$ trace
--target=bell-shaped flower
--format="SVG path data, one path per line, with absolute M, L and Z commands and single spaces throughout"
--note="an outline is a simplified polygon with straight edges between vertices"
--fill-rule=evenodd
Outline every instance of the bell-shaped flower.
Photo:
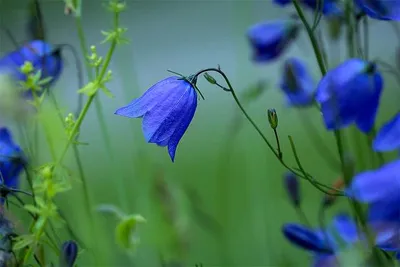
M 257 62 L 269 62 L 274 60 L 278 58 L 290 45 L 296 38 L 298 34 L 301 25 L 298 20 L 294 19 L 290 19 L 286 20 L 281 20 L 267 21 L 256 24 L 250 27 L 247 32 L 247 36 L 250 42 L 253 52 L 253 60 Z
M 40 40 L 35 40 L 28 43 L 19 49 L 9 53 L 0 59 L 0 72 L 9 74 L 17 81 L 26 81 L 27 77 L 26 74 L 22 73 L 20 69 L 27 60 L 32 63 L 34 70 L 34 75 L 37 71 L 41 71 L 40 79 L 48 81 L 40 85 L 44 88 L 47 88 L 53 85 L 54 82 L 57 81 L 60 76 L 63 69 L 63 64 L 61 56 L 61 52 L 59 48 L 54 50 L 52 48 L 48 43 Z M 26 94 L 30 96 L 30 93 Z
M 282 229 L 285 236 L 290 242 L 307 251 L 312 253 L 313 262 L 313 266 L 321 266 L 334 267 L 339 266 L 338 263 L 337 254 L 339 250 L 339 242 L 349 245 L 355 243 L 358 239 L 356 224 L 354 222 L 350 217 L 345 214 L 338 214 L 334 218 L 330 229 L 312 229 L 300 224 L 289 223 L 284 225 Z
M 78 253 L 78 246 L 76 242 L 72 240 L 71 240 L 64 242 L 62 245 L 60 256 L 60 266 L 63 267 L 73 267 L 75 263 Z
M 352 179 L 352 183 L 346 190 L 347 195 L 361 202 L 366 203 L 373 203 L 386 200 L 391 197 L 396 196 L 400 190 L 400 159 L 391 162 L 384 165 L 378 169 L 374 170 L 369 170 L 358 174 Z
M 370 17 L 375 19 L 382 20 L 389 20 L 400 21 L 400 1 L 396 0 L 354 0 L 358 8 L 359 8 Z
M 315 85 L 313 80 L 304 63 L 300 60 L 296 58 L 288 58 L 284 63 L 283 70 L 283 74 L 279 85 L 281 90 L 285 93 L 288 105 L 293 106 L 307 106 L 313 103 L 313 92 L 315 88 Z
M 328 15 L 326 16 L 335 15 L 341 15 L 343 14 L 343 10 L 339 4 L 339 1 L 333 0 L 326 0 L 322 1 L 314 0 L 299 0 L 299 4 L 303 5 L 313 11 L 321 11 L 323 15 Z M 285 6 L 291 4 L 292 4 L 292 0 L 273 0 L 274 3 L 281 6 Z
M 376 136 L 373 142 L 373 150 L 381 152 L 392 151 L 400 148 L 400 112 L 399 112 L 389 121 L 384 124 L 379 131 Z
M 374 63 L 354 58 L 346 61 L 330 71 L 322 78 L 317 87 L 315 99 L 321 106 L 321 111 L 325 125 L 328 130 L 334 130 L 346 127 L 353 123 L 363 132 L 368 134 L 374 125 L 383 86 L 383 80 L 382 76 Z
M 3 126 L 0 130 L 0 181 L 8 187 L 13 188 L 18 188 L 19 184 L 19 176 L 24 167 L 26 160 L 24 155 L 21 149 L 14 141 L 8 129 Z
M 145 138 L 148 143 L 154 143 L 163 147 L 168 146 L 168 151 L 172 161 L 174 161 L 176 149 L 181 139 L 191 122 L 197 107 L 197 93 L 194 85 L 196 82 L 196 77 L 191 77 L 185 78 L 176 76 L 172 76 L 165 79 L 152 86 L 139 98 L 134 100 L 127 105 L 116 110 L 115 114 L 122 116 L 133 118 L 143 118 L 142 127 Z

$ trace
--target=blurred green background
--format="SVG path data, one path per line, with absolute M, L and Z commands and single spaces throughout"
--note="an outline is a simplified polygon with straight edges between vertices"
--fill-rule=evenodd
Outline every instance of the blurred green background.
M 313 136 L 318 133 L 332 154 L 337 155 L 332 134 L 324 131 L 320 115 L 314 110 L 296 110 L 288 108 L 277 87 L 281 69 L 282 59 L 295 56 L 306 61 L 316 81 L 321 77 L 305 31 L 280 60 L 266 65 L 256 65 L 250 61 L 250 50 L 245 33 L 250 25 L 264 20 L 285 18 L 295 10 L 278 8 L 270 1 L 234 1 L 156 0 L 136 1 L 128 0 L 128 10 L 121 16 L 121 24 L 128 28 L 127 36 L 131 44 L 118 47 L 110 67 L 115 77 L 108 87 L 116 97 L 111 99 L 99 94 L 112 149 L 111 155 L 106 149 L 94 105 L 82 125 L 80 141 L 90 143 L 80 148 L 94 210 L 100 204 L 110 203 L 119 206 L 125 213 L 139 213 L 148 221 L 137 229 L 142 241 L 135 254 L 129 258 L 115 243 L 114 230 L 116 223 L 112 216 L 96 213 L 94 228 L 89 224 L 88 215 L 83 204 L 82 189 L 72 156 L 66 161 L 75 175 L 72 190 L 58 197 L 59 207 L 67 216 L 69 222 L 95 255 L 87 250 L 80 256 L 79 266 L 94 266 L 94 256 L 100 266 L 160 266 L 160 254 L 166 261 L 181 262 L 185 267 L 200 263 L 204 266 L 308 266 L 309 255 L 290 245 L 281 235 L 281 225 L 286 222 L 299 221 L 296 211 L 292 208 L 282 187 L 284 170 L 251 126 L 245 121 L 240 129 L 231 128 L 232 120 L 240 116 L 231 95 L 201 80 L 198 85 L 207 99 L 200 101 L 193 121 L 178 148 L 175 163 L 171 163 L 166 149 L 145 143 L 141 130 L 141 121 L 113 115 L 116 109 L 142 94 L 150 86 L 169 75 L 167 68 L 188 75 L 204 68 L 221 66 L 240 95 L 261 79 L 267 81 L 268 89 L 260 98 L 245 107 L 270 140 L 275 141 L 266 116 L 267 108 L 276 108 L 279 118 L 279 130 L 285 160 L 291 165 L 295 164 L 286 135 L 293 135 L 303 166 L 319 180 L 330 184 L 340 175 L 339 171 L 329 168 L 316 146 L 320 145 Z M 74 17 L 64 15 L 63 1 L 48 0 L 41 2 L 49 40 L 53 44 L 67 43 L 79 48 Z M 103 37 L 99 31 L 111 29 L 111 14 L 104 9 L 101 1 L 85 0 L 83 4 L 83 23 L 88 45 L 97 45 L 99 54 L 104 54 L 109 47 L 99 44 Z M 370 56 L 394 63 L 398 41 L 387 23 L 373 21 L 370 25 Z M 64 116 L 75 110 L 77 103 L 77 80 L 74 58 L 65 51 L 66 70 L 53 90 L 61 104 Z M 1 24 L 9 28 L 18 41 L 26 41 L 26 0 L 1 0 Z M 162 178 L 173 191 L 174 200 L 172 208 L 185 225 L 184 250 L 180 250 L 173 231 L 162 211 L 160 203 L 169 205 L 166 200 L 155 195 L 155 182 Z M 398 87 L 391 77 L 387 75 L 386 86 L 378 121 L 378 126 L 396 111 L 400 94 Z M 302 205 L 309 220 L 317 227 L 317 212 L 322 194 L 305 181 L 301 181 Z M 330 66 L 334 66 L 346 58 L 345 40 L 334 41 L 325 38 Z M 9 39 L 3 34 L 0 41 L 2 55 L 14 49 Z M 347 209 L 347 203 L 342 199 L 328 214 Z M 202 213 L 206 213 L 216 221 L 210 226 Z M 41 164 L 50 161 L 49 156 L 44 152 L 40 159 Z M 313 123 L 313 129 L 304 124 L 304 117 Z M 91 228 L 96 230 L 95 237 L 91 233 Z M 54 122 L 54 129 L 61 126 Z

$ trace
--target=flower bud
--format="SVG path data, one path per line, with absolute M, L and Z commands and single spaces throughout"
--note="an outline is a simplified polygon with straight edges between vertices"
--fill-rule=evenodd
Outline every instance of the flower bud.
M 78 251 L 78 246 L 76 242 L 72 240 L 71 240 L 63 243 L 60 258 L 60 266 L 65 267 L 72 267 L 74 264 L 77 257 Z
M 215 85 L 216 83 L 216 82 L 215 78 L 210 75 L 211 74 L 205 73 L 204 72 L 204 76 L 207 81 L 211 84 Z
M 34 69 L 32 63 L 29 61 L 25 61 L 23 65 L 21 66 L 20 71 L 24 74 L 30 74 Z
M 300 205 L 300 193 L 299 182 L 297 176 L 291 172 L 287 172 L 284 176 L 284 186 L 290 200 L 295 207 L 299 207 Z
M 268 114 L 268 120 L 270 124 L 271 128 L 275 130 L 277 128 L 278 124 L 278 119 L 277 114 L 275 109 L 268 109 L 267 116 Z

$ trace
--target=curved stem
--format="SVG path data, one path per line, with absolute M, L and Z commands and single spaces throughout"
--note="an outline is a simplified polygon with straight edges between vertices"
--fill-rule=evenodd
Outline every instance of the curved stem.
M 234 89 L 225 73 L 218 68 L 207 68 L 198 72 L 193 76 L 199 76 L 199 75 L 208 71 L 216 72 L 222 76 L 228 86 L 225 91 L 230 92 L 240 110 L 266 144 L 275 156 L 284 167 L 299 177 L 307 180 L 313 184 L 317 189 L 327 194 L 331 194 L 331 193 L 321 188 L 322 187 L 328 188 L 334 192 L 342 193 L 341 191 L 318 182 L 313 179 L 310 175 L 305 172 L 299 173 L 295 169 L 290 167 L 286 164 L 272 145 L 268 140 L 261 130 L 253 120 L 248 114 L 241 103 L 236 94 Z M 220 85 L 218 86 L 223 88 Z

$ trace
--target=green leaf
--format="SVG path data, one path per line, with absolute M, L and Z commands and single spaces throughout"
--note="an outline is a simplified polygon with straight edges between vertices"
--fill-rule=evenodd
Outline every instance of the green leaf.
M 28 211 L 35 214 L 39 214 L 40 213 L 40 209 L 39 209 L 36 207 L 32 205 L 28 204 L 29 205 L 25 205 L 24 208 Z
M 126 215 L 117 207 L 111 204 L 103 204 L 98 206 L 97 211 L 104 213 L 110 213 L 114 215 L 119 219 L 123 219 Z
M 19 250 L 28 246 L 34 243 L 34 236 L 30 235 L 21 235 L 14 239 L 13 251 L 14 250 Z
M 142 223 L 146 221 L 141 215 L 132 215 L 122 219 L 115 229 L 116 241 L 122 248 L 127 249 L 131 249 L 135 244 L 134 245 L 132 241 L 134 239 L 132 238 L 135 231 L 138 223 Z
M 106 95 L 107 96 L 111 98 L 114 98 L 114 96 L 108 88 L 103 85 L 102 87 L 101 85 L 101 89 Z
M 89 82 L 88 84 L 79 90 L 78 89 L 78 93 L 82 93 L 87 95 L 90 96 L 94 95 L 97 92 L 98 88 L 98 84 L 94 82 Z

